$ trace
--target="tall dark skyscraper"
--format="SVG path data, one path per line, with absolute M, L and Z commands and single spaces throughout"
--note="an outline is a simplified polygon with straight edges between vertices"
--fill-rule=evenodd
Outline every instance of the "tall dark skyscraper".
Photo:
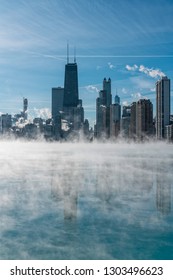
M 52 117 L 55 121 L 55 119 L 60 113 L 59 112 L 63 110 L 63 102 L 64 92 L 64 88 L 58 87 L 56 88 L 52 88 Z
M 65 71 L 64 88 L 64 97 L 63 106 L 66 107 L 77 107 L 77 106 L 79 102 L 78 85 L 78 78 L 77 63 L 75 62 L 73 63 L 67 63 L 65 66 Z
M 151 136 L 153 132 L 153 105 L 150 100 L 142 99 L 140 99 L 136 104 L 136 135 L 139 140 L 145 139 L 145 137 Z
M 99 95 L 99 96 L 96 101 L 96 119 L 95 134 L 97 138 L 104 137 L 108 138 L 110 135 L 110 107 L 112 103 L 111 84 L 111 80 L 109 77 L 108 81 L 105 77 L 103 80 L 103 90 L 100 90 Z
M 111 81 L 110 77 L 107 81 L 106 78 L 104 78 L 103 81 L 103 90 L 106 91 L 106 104 L 104 104 L 108 107 L 112 104 L 112 100 L 111 87 Z
M 170 78 L 169 80 L 166 76 L 164 77 L 156 83 L 156 135 L 157 139 L 160 139 L 165 138 L 165 130 L 166 126 L 170 124 Z
M 69 63 L 68 49 L 68 44 L 67 46 L 67 63 L 65 66 L 64 90 L 63 103 L 63 113 L 62 118 L 66 120 L 69 123 L 71 130 L 79 130 L 82 126 L 83 121 L 84 123 L 84 110 L 82 106 L 82 100 L 79 99 L 78 86 L 78 72 L 76 60 L 76 58 L 74 55 L 74 61 L 73 63 Z
M 64 88 L 60 87 L 52 88 L 52 123 L 54 131 L 54 135 L 55 139 L 59 139 L 61 137 L 68 137 L 71 133 L 78 137 L 78 131 L 83 128 L 84 118 L 84 110 L 82 106 L 82 100 L 79 99 L 78 86 L 78 74 L 76 58 L 74 54 L 74 62 L 69 64 L 69 55 L 68 44 L 67 47 L 67 63 L 65 67 Z

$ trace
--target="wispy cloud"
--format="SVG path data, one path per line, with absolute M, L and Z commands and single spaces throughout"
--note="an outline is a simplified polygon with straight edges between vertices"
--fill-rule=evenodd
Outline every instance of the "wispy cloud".
M 164 76 L 167 76 L 159 69 L 149 68 L 144 66 L 144 65 L 137 66 L 135 63 L 133 66 L 127 65 L 124 67 L 129 71 L 133 71 L 133 72 L 135 71 L 143 73 L 153 78 L 160 78 Z
M 149 76 L 153 78 L 156 78 L 165 76 L 165 74 L 161 71 L 159 70 L 161 69 L 156 69 L 145 67 L 144 65 L 140 65 L 139 70 L 139 72 L 142 72 Z
M 85 87 L 88 91 L 98 93 L 99 91 L 99 89 L 94 85 L 89 85 Z
M 140 92 L 135 92 L 137 93 L 133 93 L 132 92 L 131 97 L 137 100 L 142 99 L 149 99 Z
M 65 55 L 61 56 L 54 55 L 50 54 L 45 54 L 37 52 L 26 51 L 27 54 L 29 54 L 34 57 L 40 57 L 53 59 L 58 60 L 66 61 L 66 56 Z
M 108 66 L 111 70 L 116 67 L 110 62 L 108 62 Z
M 33 118 L 35 117 L 39 117 L 43 119 L 47 119 L 51 117 L 51 113 L 49 108 L 43 108 L 37 109 L 39 108 L 34 108 L 32 112 L 30 112 L 30 116 Z
M 125 101 L 122 102 L 123 107 L 124 106 L 128 106 L 129 104 L 129 102 L 125 100 Z
M 170 42 L 169 32 L 172 32 L 171 25 L 172 19 L 170 15 L 173 8 L 169 1 L 165 1 L 164 5 L 165 13 L 162 12 L 162 5 L 155 5 L 151 3 L 148 4 L 135 2 L 135 6 L 127 2 L 125 4 L 120 1 L 106 3 L 102 0 L 98 1 L 93 4 L 92 0 L 81 2 L 80 0 L 72 1 L 37 1 L 31 0 L 27 2 L 20 0 L 14 3 L 6 1 L 1 1 L 0 24 L 1 44 L 0 48 L 33 48 L 37 47 L 53 49 L 57 49 L 62 48 L 67 39 L 73 43 L 79 42 L 80 47 L 86 50 L 86 46 L 91 46 L 98 50 L 98 46 L 109 49 L 111 41 L 112 46 L 120 46 L 124 43 L 134 42 L 133 45 L 141 44 L 141 41 L 154 43 L 160 42 L 161 38 L 158 34 L 163 34 L 162 42 Z M 160 25 L 159 17 L 161 13 L 164 25 Z M 153 12 L 159 16 L 153 18 Z M 103 14 L 106 15 L 103 22 Z M 128 25 L 125 23 L 128 18 Z M 143 14 L 140 13 L 142 8 Z
M 127 65 L 124 67 L 129 71 L 135 71 L 139 68 L 138 67 L 135 63 L 133 66 Z

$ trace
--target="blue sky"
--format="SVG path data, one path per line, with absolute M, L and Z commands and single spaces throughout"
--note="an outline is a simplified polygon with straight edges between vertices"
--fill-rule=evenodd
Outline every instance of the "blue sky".
M 79 80 L 79 90 L 85 110 L 85 116 L 93 125 L 95 118 L 95 100 L 98 95 L 98 90 L 102 89 L 102 81 L 104 77 L 112 79 L 112 93 L 114 98 L 117 89 L 122 104 L 130 103 L 142 97 L 150 98 L 155 108 L 155 83 L 162 75 L 166 75 L 173 80 L 173 0 L 147 0 L 143 1 L 135 0 L 91 0 L 32 0 L 28 1 L 20 0 L 0 0 L 0 112 L 7 113 L 18 113 L 22 108 L 22 98 L 27 97 L 29 101 L 29 112 L 31 116 L 47 114 L 51 106 L 51 88 L 57 86 L 63 86 L 64 80 L 64 69 L 66 61 L 66 45 L 69 40 L 71 59 L 73 62 L 73 50 L 76 45 Z M 173 112 L 173 92 L 171 92 L 172 98 L 172 114 Z

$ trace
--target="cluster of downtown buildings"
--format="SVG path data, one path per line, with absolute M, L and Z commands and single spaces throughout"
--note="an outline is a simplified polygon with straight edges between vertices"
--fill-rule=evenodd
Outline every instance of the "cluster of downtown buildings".
M 169 141 L 173 141 L 173 117 L 170 111 L 171 106 L 170 89 L 170 79 L 163 77 L 156 84 L 156 116 L 153 120 L 153 105 L 149 99 L 141 99 L 127 106 L 121 108 L 119 96 L 116 94 L 112 103 L 111 79 L 103 78 L 103 89 L 99 91 L 99 96 L 96 100 L 96 123 L 93 129 L 89 127 L 89 121 L 84 118 L 84 109 L 82 105 L 82 101 L 79 97 L 78 82 L 78 71 L 75 57 L 73 63 L 69 63 L 69 59 L 67 55 L 67 63 L 65 67 L 64 87 L 60 87 L 52 88 L 51 113 L 51 118 L 44 120 L 41 118 L 35 118 L 32 123 L 27 121 L 27 116 L 28 102 L 27 98 L 23 98 L 23 111 L 13 117 L 7 113 L 0 116 L 0 131 L 1 135 L 13 135 L 16 137 L 37 138 L 41 135 L 48 140 L 56 140 L 60 141 L 69 140 L 77 140 L 84 139 L 91 141 L 95 138 L 101 140 L 109 139 L 114 140 L 122 137 L 126 139 L 138 140 L 139 141 L 155 138 L 159 140 L 165 139 Z
M 173 117 L 170 112 L 171 105 L 170 98 L 170 80 L 166 76 L 161 78 L 156 84 L 156 116 L 153 120 L 153 106 L 152 102 L 148 99 L 141 99 L 136 102 L 134 102 L 130 105 L 122 107 L 122 115 L 121 112 L 120 98 L 116 93 L 114 101 L 112 105 L 111 83 L 111 79 L 106 80 L 104 77 L 103 84 L 103 89 L 99 92 L 99 96 L 96 101 L 96 124 L 94 129 L 96 138 L 114 138 L 121 137 L 136 140 L 146 140 L 150 138 L 155 138 L 159 140 L 166 139 L 172 142 L 173 138 Z

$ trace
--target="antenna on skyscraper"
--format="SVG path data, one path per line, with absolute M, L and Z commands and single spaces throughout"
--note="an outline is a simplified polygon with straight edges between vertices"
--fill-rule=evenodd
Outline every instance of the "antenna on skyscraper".
M 69 62 L 69 44 L 67 40 L 67 65 Z
M 74 48 L 74 63 L 76 63 L 76 45 Z

